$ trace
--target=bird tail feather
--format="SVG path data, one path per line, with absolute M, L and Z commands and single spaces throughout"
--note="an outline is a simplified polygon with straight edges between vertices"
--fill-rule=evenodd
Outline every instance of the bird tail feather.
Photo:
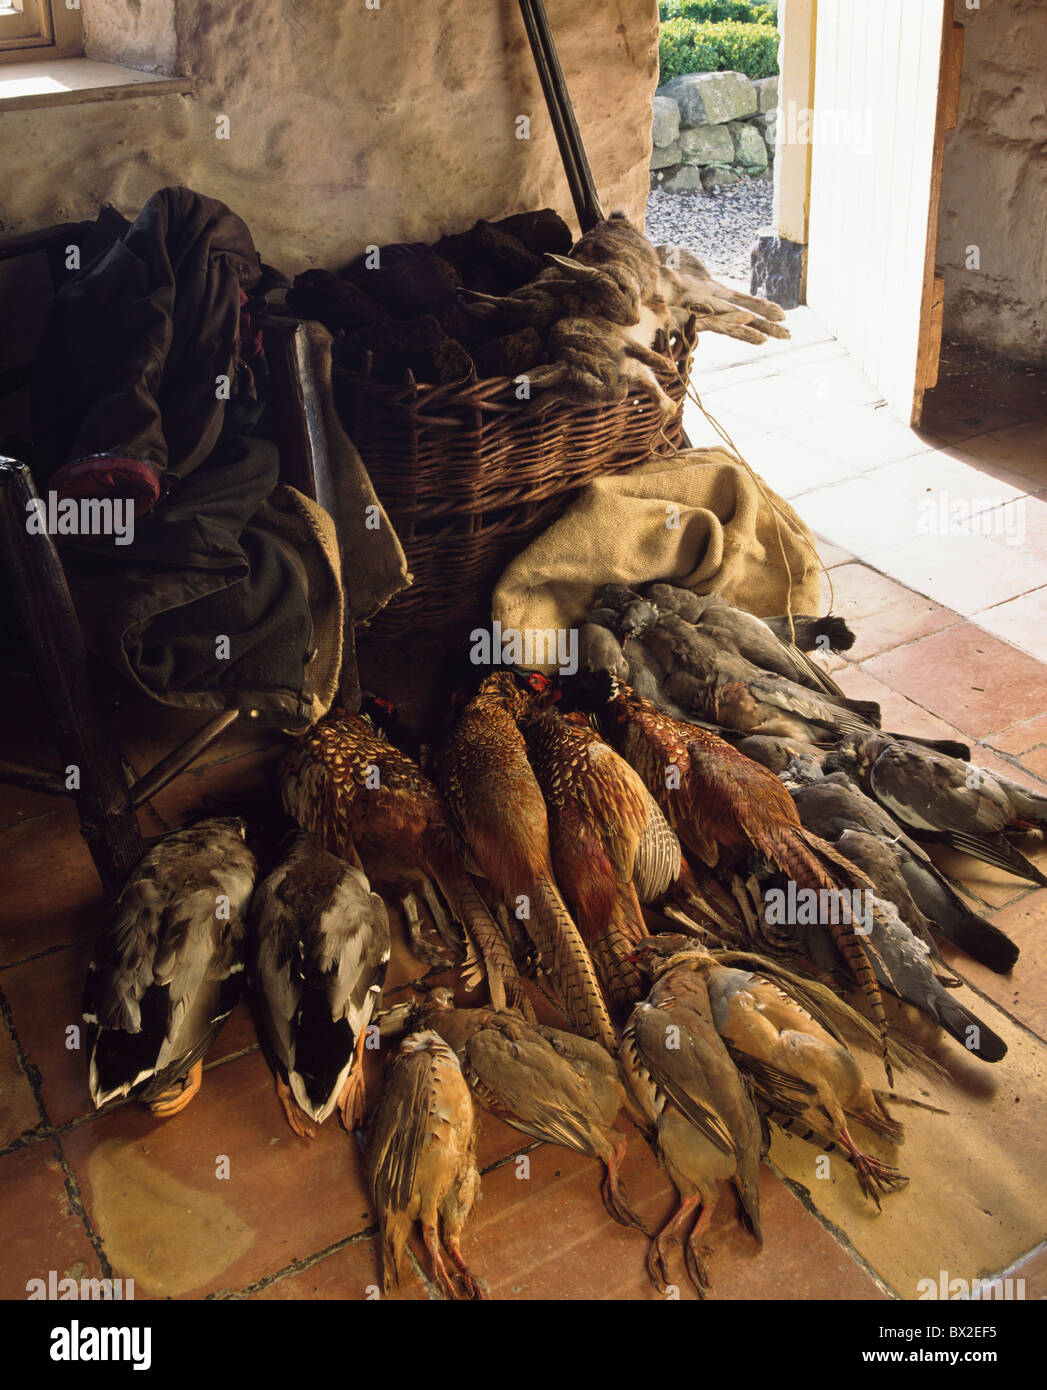
M 601 992 L 594 966 L 580 933 L 554 883 L 544 873 L 534 882 L 530 916 L 525 923 L 545 961 L 545 966 L 561 998 L 567 1018 L 581 1033 L 615 1052 L 617 1045 L 611 1020 Z

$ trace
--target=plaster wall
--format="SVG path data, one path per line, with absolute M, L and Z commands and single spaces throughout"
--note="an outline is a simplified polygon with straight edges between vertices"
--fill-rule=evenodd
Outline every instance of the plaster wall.
M 1043 75 L 1047 57 L 1047 9 L 1042 0 L 983 0 L 977 9 L 969 9 L 965 0 L 955 0 L 955 18 L 965 26 L 965 45 L 958 127 L 947 136 L 937 258 L 946 285 L 944 335 L 981 346 L 1018 361 L 1047 364 L 1047 87 Z
M 573 220 L 573 210 L 516 0 L 381 0 L 374 10 L 360 0 L 84 0 L 86 56 L 194 78 L 194 93 L 22 111 L 5 115 L 0 170 L 0 231 L 13 232 L 92 215 L 104 200 L 131 216 L 158 186 L 181 182 L 225 201 L 247 221 L 264 259 L 292 274 L 310 265 L 338 266 L 370 243 L 431 239 L 477 220 L 550 205 Z M 657 79 L 657 0 L 547 0 L 550 20 L 604 206 L 642 220 L 648 185 L 651 102 Z M 530 139 L 516 138 L 520 115 L 530 117 Z M 229 139 L 217 139 L 218 117 L 228 117 Z

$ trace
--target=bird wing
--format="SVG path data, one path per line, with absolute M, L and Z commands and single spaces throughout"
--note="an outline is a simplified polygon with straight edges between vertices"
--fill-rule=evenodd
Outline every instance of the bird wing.
M 747 682 L 753 693 L 765 703 L 812 723 L 843 733 L 868 734 L 871 726 L 866 719 L 814 692 L 789 680 L 758 675 Z
M 287 865 L 281 865 L 260 884 L 252 900 L 250 914 L 254 942 L 253 971 L 256 997 L 260 1003 L 268 1037 L 277 1061 L 286 1072 L 294 1066 L 294 1045 L 291 1025 L 299 1007 L 304 979 L 304 961 L 296 914 L 284 900 L 280 891 L 288 872 Z
M 649 797 L 643 782 L 635 770 L 606 743 L 593 740 L 587 750 L 589 776 L 586 789 L 590 810 L 600 830 L 602 840 L 619 882 L 628 882 L 633 877 L 637 844 L 649 819 Z
M 469 1081 L 485 1104 L 513 1125 L 536 1138 L 586 1153 L 595 1153 L 599 1147 L 593 1132 L 604 1125 L 591 1094 L 567 1063 L 538 1033 L 511 1041 L 500 1029 L 479 1029 L 468 1042 L 466 1050 L 466 1069 Z
M 909 825 L 930 832 L 955 831 L 978 835 L 1000 835 L 1007 826 L 1009 809 L 1005 797 L 995 785 L 991 777 L 984 778 L 970 765 L 935 752 L 892 743 L 882 751 L 870 770 L 870 785 L 883 806 Z
M 372 891 L 365 875 L 353 866 L 345 865 L 330 906 L 322 913 L 316 926 L 315 965 L 326 981 L 326 990 L 332 1019 L 346 1019 L 356 1037 L 368 1023 L 380 1000 L 391 949 L 387 910 L 383 899 Z
M 375 1114 L 367 1155 L 373 1193 L 378 1210 L 407 1211 L 411 1206 L 419 1161 L 426 1138 L 434 1084 L 435 1058 L 431 1051 L 420 1049 L 395 1059 L 390 1069 L 380 1104 Z
M 647 822 L 637 846 L 633 869 L 633 880 L 640 903 L 650 903 L 663 896 L 680 874 L 682 858 L 680 840 L 672 829 L 654 798 L 647 792 Z
M 735 1154 L 735 1144 L 729 1127 L 718 1108 L 716 1099 L 720 1084 L 717 1073 L 733 1065 L 711 1025 L 712 1039 L 705 1035 L 700 1043 L 673 1013 L 649 1004 L 640 1004 L 634 1012 L 630 1026 L 633 1039 L 643 1064 L 655 1083 L 681 1112 L 723 1153 Z

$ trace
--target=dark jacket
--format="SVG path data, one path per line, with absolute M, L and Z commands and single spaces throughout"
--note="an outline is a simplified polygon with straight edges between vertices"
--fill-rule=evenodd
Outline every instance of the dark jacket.
M 88 229 L 81 248 L 81 267 L 57 292 L 38 353 L 33 394 L 37 488 L 69 495 L 135 495 L 134 544 L 117 546 L 107 536 L 63 542 L 63 556 L 89 644 L 131 680 L 163 703 L 206 710 L 243 706 L 286 728 L 304 727 L 314 716 L 303 686 L 314 637 L 302 566 L 294 550 L 259 523 L 259 510 L 278 482 L 279 458 L 267 425 L 264 361 L 243 328 L 241 301 L 264 286 L 266 277 L 246 225 L 223 204 L 182 187 L 154 193 L 132 226 L 110 210 Z

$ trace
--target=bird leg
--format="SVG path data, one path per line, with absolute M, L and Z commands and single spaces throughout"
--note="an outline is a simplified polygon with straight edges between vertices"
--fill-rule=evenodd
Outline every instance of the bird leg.
M 158 1097 L 146 1105 L 151 1115 L 158 1117 L 171 1117 L 187 1107 L 200 1089 L 202 1083 L 203 1063 L 202 1057 L 192 1065 L 186 1075 L 178 1080 L 175 1085 L 160 1093 Z
M 315 1126 L 310 1116 L 298 1105 L 289 1086 L 278 1074 L 275 1079 L 276 1093 L 282 1107 L 288 1124 L 295 1134 L 306 1139 L 314 1140 L 316 1136 Z
M 409 933 L 412 954 L 418 959 L 431 966 L 446 967 L 455 962 L 446 953 L 436 950 L 425 937 L 423 919 L 420 912 L 418 898 L 414 891 L 403 895 L 400 901 L 403 914 Z
M 864 1154 L 858 1149 L 845 1124 L 839 1130 L 839 1140 L 848 1153 L 855 1168 L 862 1192 L 876 1203 L 877 1209 L 881 1209 L 878 1191 L 886 1193 L 907 1185 L 909 1179 L 893 1167 L 870 1155 Z
M 356 1045 L 353 1062 L 336 1104 L 343 1127 L 349 1133 L 363 1124 L 366 1114 L 366 1094 L 362 1063 L 362 1056 L 366 1038 L 366 1026 L 361 1032 Z
M 645 1225 L 629 1206 L 626 1200 L 620 1182 L 619 1171 L 628 1141 L 624 1135 L 617 1147 L 606 1161 L 606 1171 L 602 1186 L 603 1200 L 609 1214 L 622 1225 L 634 1227 L 642 1231 L 646 1235 L 650 1234 Z
M 443 1294 L 457 1301 L 459 1295 L 448 1273 L 440 1251 L 439 1235 L 434 1225 L 423 1224 L 423 1237 L 426 1248 L 430 1256 L 432 1278 Z
M 469 1298 L 479 1300 L 486 1300 L 486 1295 L 480 1282 L 467 1266 L 462 1255 L 457 1237 L 445 1234 L 444 1243 L 459 1271 L 462 1282 Z
M 678 1230 L 696 1207 L 701 1205 L 701 1198 L 697 1194 L 682 1199 L 676 1212 L 650 1244 L 647 1252 L 646 1263 L 648 1274 L 660 1293 L 666 1294 L 669 1281 L 666 1246 L 673 1243 L 680 1244 Z
M 689 1236 L 684 1249 L 685 1263 L 689 1275 L 700 1297 L 704 1297 L 704 1291 L 710 1287 L 711 1283 L 703 1257 L 711 1253 L 708 1247 L 701 1244 L 700 1238 L 709 1228 L 715 1207 L 715 1201 L 703 1203 L 698 1219 Z
M 747 886 L 738 875 L 733 875 L 731 882 L 731 891 L 742 915 L 746 930 L 751 941 L 758 942 L 761 938 L 761 934 L 757 919 L 753 913 L 751 901 Z
M 461 943 L 439 898 L 431 880 L 427 877 L 423 880 L 422 889 L 423 897 L 428 907 L 438 934 L 451 952 L 456 956 L 461 953 Z

